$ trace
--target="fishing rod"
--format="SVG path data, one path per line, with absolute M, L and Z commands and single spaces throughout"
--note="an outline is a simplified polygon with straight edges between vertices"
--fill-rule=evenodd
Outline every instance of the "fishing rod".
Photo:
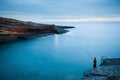
M 93 57 L 91 55 L 85 48 L 81 47 L 81 48 L 88 56 L 92 61 L 93 59 Z

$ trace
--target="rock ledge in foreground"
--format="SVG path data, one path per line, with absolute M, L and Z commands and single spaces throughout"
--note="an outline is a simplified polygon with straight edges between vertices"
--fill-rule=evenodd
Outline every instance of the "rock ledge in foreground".
M 101 64 L 98 68 L 85 71 L 84 73 L 84 77 L 80 80 L 120 80 L 120 58 L 111 58 L 109 59 L 103 59 L 103 60 Z

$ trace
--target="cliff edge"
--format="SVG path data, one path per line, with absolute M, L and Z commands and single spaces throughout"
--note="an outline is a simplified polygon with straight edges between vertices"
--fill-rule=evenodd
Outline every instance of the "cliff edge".
M 6 18 L 0 17 L 0 43 L 12 41 L 17 40 L 25 40 L 34 38 L 39 37 L 40 37 L 53 34 L 60 34 L 68 32 L 68 30 L 66 29 L 71 28 L 75 28 L 71 26 L 59 26 L 52 24 L 44 24 L 31 22 L 16 20 L 17 19 Z

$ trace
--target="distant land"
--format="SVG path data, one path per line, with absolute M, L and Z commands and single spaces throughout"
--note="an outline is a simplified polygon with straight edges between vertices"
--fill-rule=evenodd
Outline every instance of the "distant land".
M 6 18 L 0 17 L 0 43 L 11 42 L 11 41 L 20 40 L 26 40 L 39 37 L 45 36 L 53 34 L 60 34 L 68 32 L 69 31 L 65 29 L 74 28 L 73 26 L 60 26 L 52 24 L 44 24 L 31 22 L 16 20 L 17 19 Z

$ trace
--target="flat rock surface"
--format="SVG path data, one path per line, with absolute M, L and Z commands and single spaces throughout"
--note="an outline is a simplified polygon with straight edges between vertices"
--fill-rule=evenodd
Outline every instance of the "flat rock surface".
M 103 62 L 107 60 L 106 64 L 99 67 L 95 69 L 86 70 L 84 73 L 84 77 L 80 80 L 120 80 L 120 65 L 118 65 L 118 64 L 120 60 L 120 59 L 116 59 L 112 60 L 114 59 L 108 59 L 110 60 L 107 59 L 102 62 L 104 63 L 106 62 Z M 115 65 L 108 65 L 110 64 L 106 65 L 108 63 L 112 63 L 112 62 L 109 61 L 113 61 L 113 63 Z M 119 61 L 114 63 L 115 60 Z

